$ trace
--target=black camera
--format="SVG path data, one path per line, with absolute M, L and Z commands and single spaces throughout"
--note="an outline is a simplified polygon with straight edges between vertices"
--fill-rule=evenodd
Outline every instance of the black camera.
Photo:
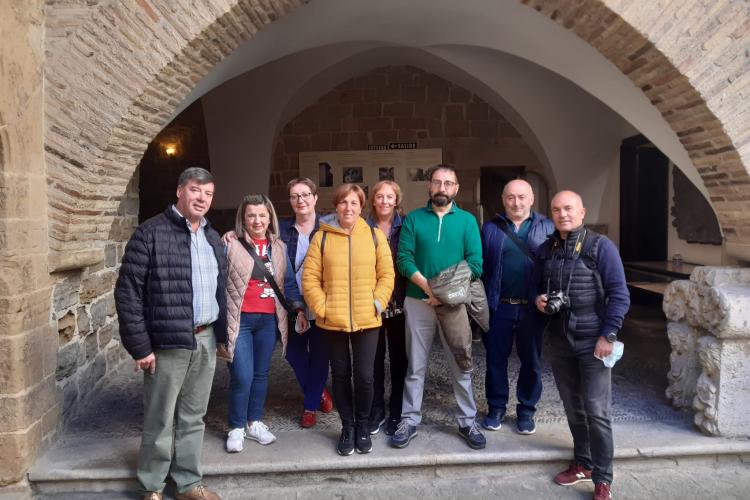
M 570 300 L 568 296 L 562 291 L 552 291 L 547 294 L 547 302 L 544 308 L 544 313 L 548 315 L 553 315 L 570 306 Z

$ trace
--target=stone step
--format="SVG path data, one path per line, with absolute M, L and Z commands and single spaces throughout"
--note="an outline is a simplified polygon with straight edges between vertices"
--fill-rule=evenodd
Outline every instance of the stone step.
M 418 435 L 407 448 L 398 450 L 389 447 L 383 433 L 374 436 L 372 454 L 339 457 L 334 450 L 338 434 L 329 430 L 305 430 L 280 432 L 276 443 L 265 447 L 248 440 L 242 454 L 227 454 L 224 450 L 224 436 L 214 432 L 206 433 L 203 458 L 205 482 L 227 498 L 361 498 L 386 498 L 408 496 L 420 498 L 416 487 L 438 489 L 442 483 L 465 491 L 469 498 L 483 498 L 482 494 L 472 491 L 472 484 L 485 478 L 519 478 L 518 484 L 538 484 L 535 488 L 541 492 L 549 485 L 551 476 L 572 457 L 572 444 L 567 426 L 559 423 L 539 424 L 537 434 L 525 437 L 514 432 L 515 422 L 509 421 L 500 431 L 487 432 L 488 444 L 486 450 L 470 450 L 458 436 L 454 427 L 421 426 Z M 62 441 L 40 459 L 28 474 L 36 498 L 63 500 L 78 498 L 138 498 L 135 477 L 138 438 L 76 434 Z M 625 422 L 614 424 L 616 471 L 641 467 L 649 469 L 669 467 L 686 460 L 698 461 L 703 465 L 722 460 L 750 459 L 750 440 L 704 436 L 688 422 Z M 581 488 L 552 490 L 548 495 L 580 499 Z

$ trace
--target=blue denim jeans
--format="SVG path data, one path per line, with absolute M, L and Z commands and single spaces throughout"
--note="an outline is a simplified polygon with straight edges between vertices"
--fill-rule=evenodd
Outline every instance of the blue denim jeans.
M 328 378 L 329 368 L 329 357 L 328 350 L 323 338 L 322 330 L 316 326 L 312 320 L 310 329 L 301 335 L 294 330 L 292 322 L 290 326 L 287 347 L 286 357 L 293 370 L 303 392 L 305 410 L 316 411 L 320 407 L 322 393 Z
M 486 350 L 487 364 L 485 386 L 489 410 L 505 412 L 509 396 L 509 385 L 507 369 L 509 357 L 512 351 L 514 338 L 516 343 L 516 349 L 520 362 L 520 368 L 516 392 L 519 403 L 516 409 L 517 417 L 532 417 L 536 411 L 536 406 L 542 393 L 541 365 L 542 337 L 545 319 L 531 309 L 529 305 L 500 304 L 490 315 L 490 330 L 482 336 Z
M 247 422 L 261 420 L 267 392 L 269 367 L 276 340 L 276 332 L 277 322 L 275 314 L 249 313 L 242 313 L 238 337 L 236 341 L 233 362 L 229 363 L 229 371 L 231 376 L 228 401 L 228 421 L 230 429 L 237 428 L 243 428 Z

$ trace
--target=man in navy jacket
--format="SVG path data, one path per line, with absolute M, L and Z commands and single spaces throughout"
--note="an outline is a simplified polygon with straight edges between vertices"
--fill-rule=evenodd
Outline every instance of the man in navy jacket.
M 560 191 L 551 200 L 551 211 L 556 231 L 539 249 L 540 267 L 539 294 L 535 301 L 538 310 L 551 316 L 548 333 L 549 345 L 553 353 L 551 363 L 558 391 L 563 402 L 574 445 L 574 458 L 569 467 L 555 476 L 554 481 L 563 486 L 591 480 L 595 485 L 594 500 L 607 500 L 611 498 L 610 487 L 613 477 L 613 439 L 611 421 L 611 368 L 604 365 L 602 360 L 611 354 L 630 302 L 623 266 L 618 250 L 608 238 L 585 227 L 583 222 L 586 211 L 580 195 L 571 191 Z
M 194 166 L 183 171 L 178 180 L 176 203 L 138 227 L 126 246 L 115 290 L 115 295 L 122 344 L 135 361 L 135 369 L 144 371 L 144 423 L 138 463 L 137 476 L 148 500 L 160 500 L 167 476 L 171 474 L 176 486 L 175 498 L 179 500 L 200 499 L 212 500 L 220 498 L 201 484 L 200 460 L 205 426 L 203 420 L 207 409 L 216 359 L 216 343 L 226 343 L 225 257 L 219 236 L 204 217 L 210 207 L 214 191 L 213 177 L 208 171 Z
M 487 430 L 500 430 L 505 414 L 509 395 L 507 366 L 515 338 L 517 352 L 521 363 L 516 393 L 518 401 L 516 409 L 518 433 L 531 434 L 535 432 L 534 413 L 542 391 L 541 370 L 541 354 L 544 317 L 534 308 L 536 264 L 536 250 L 554 230 L 552 222 L 542 215 L 531 210 L 534 200 L 532 188 L 526 180 L 518 179 L 508 182 L 501 193 L 505 211 L 483 225 L 482 231 L 483 253 L 483 280 L 490 310 L 490 330 L 482 335 L 487 357 L 485 388 L 488 405 L 488 412 L 481 425 Z

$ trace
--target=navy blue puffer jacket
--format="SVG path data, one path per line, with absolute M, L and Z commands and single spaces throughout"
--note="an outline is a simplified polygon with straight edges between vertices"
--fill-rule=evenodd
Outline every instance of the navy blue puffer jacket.
M 115 296 L 121 339 L 124 347 L 134 359 L 142 359 L 158 349 L 196 349 L 196 343 L 193 331 L 191 236 L 185 219 L 179 216 L 170 206 L 162 213 L 146 221 L 137 228 L 126 247 L 115 289 Z M 214 332 L 218 343 L 226 342 L 226 305 L 225 292 L 226 258 L 218 233 L 207 224 L 204 228 L 206 237 L 213 249 L 219 265 L 216 295 L 219 307 L 219 318 L 214 324 Z

